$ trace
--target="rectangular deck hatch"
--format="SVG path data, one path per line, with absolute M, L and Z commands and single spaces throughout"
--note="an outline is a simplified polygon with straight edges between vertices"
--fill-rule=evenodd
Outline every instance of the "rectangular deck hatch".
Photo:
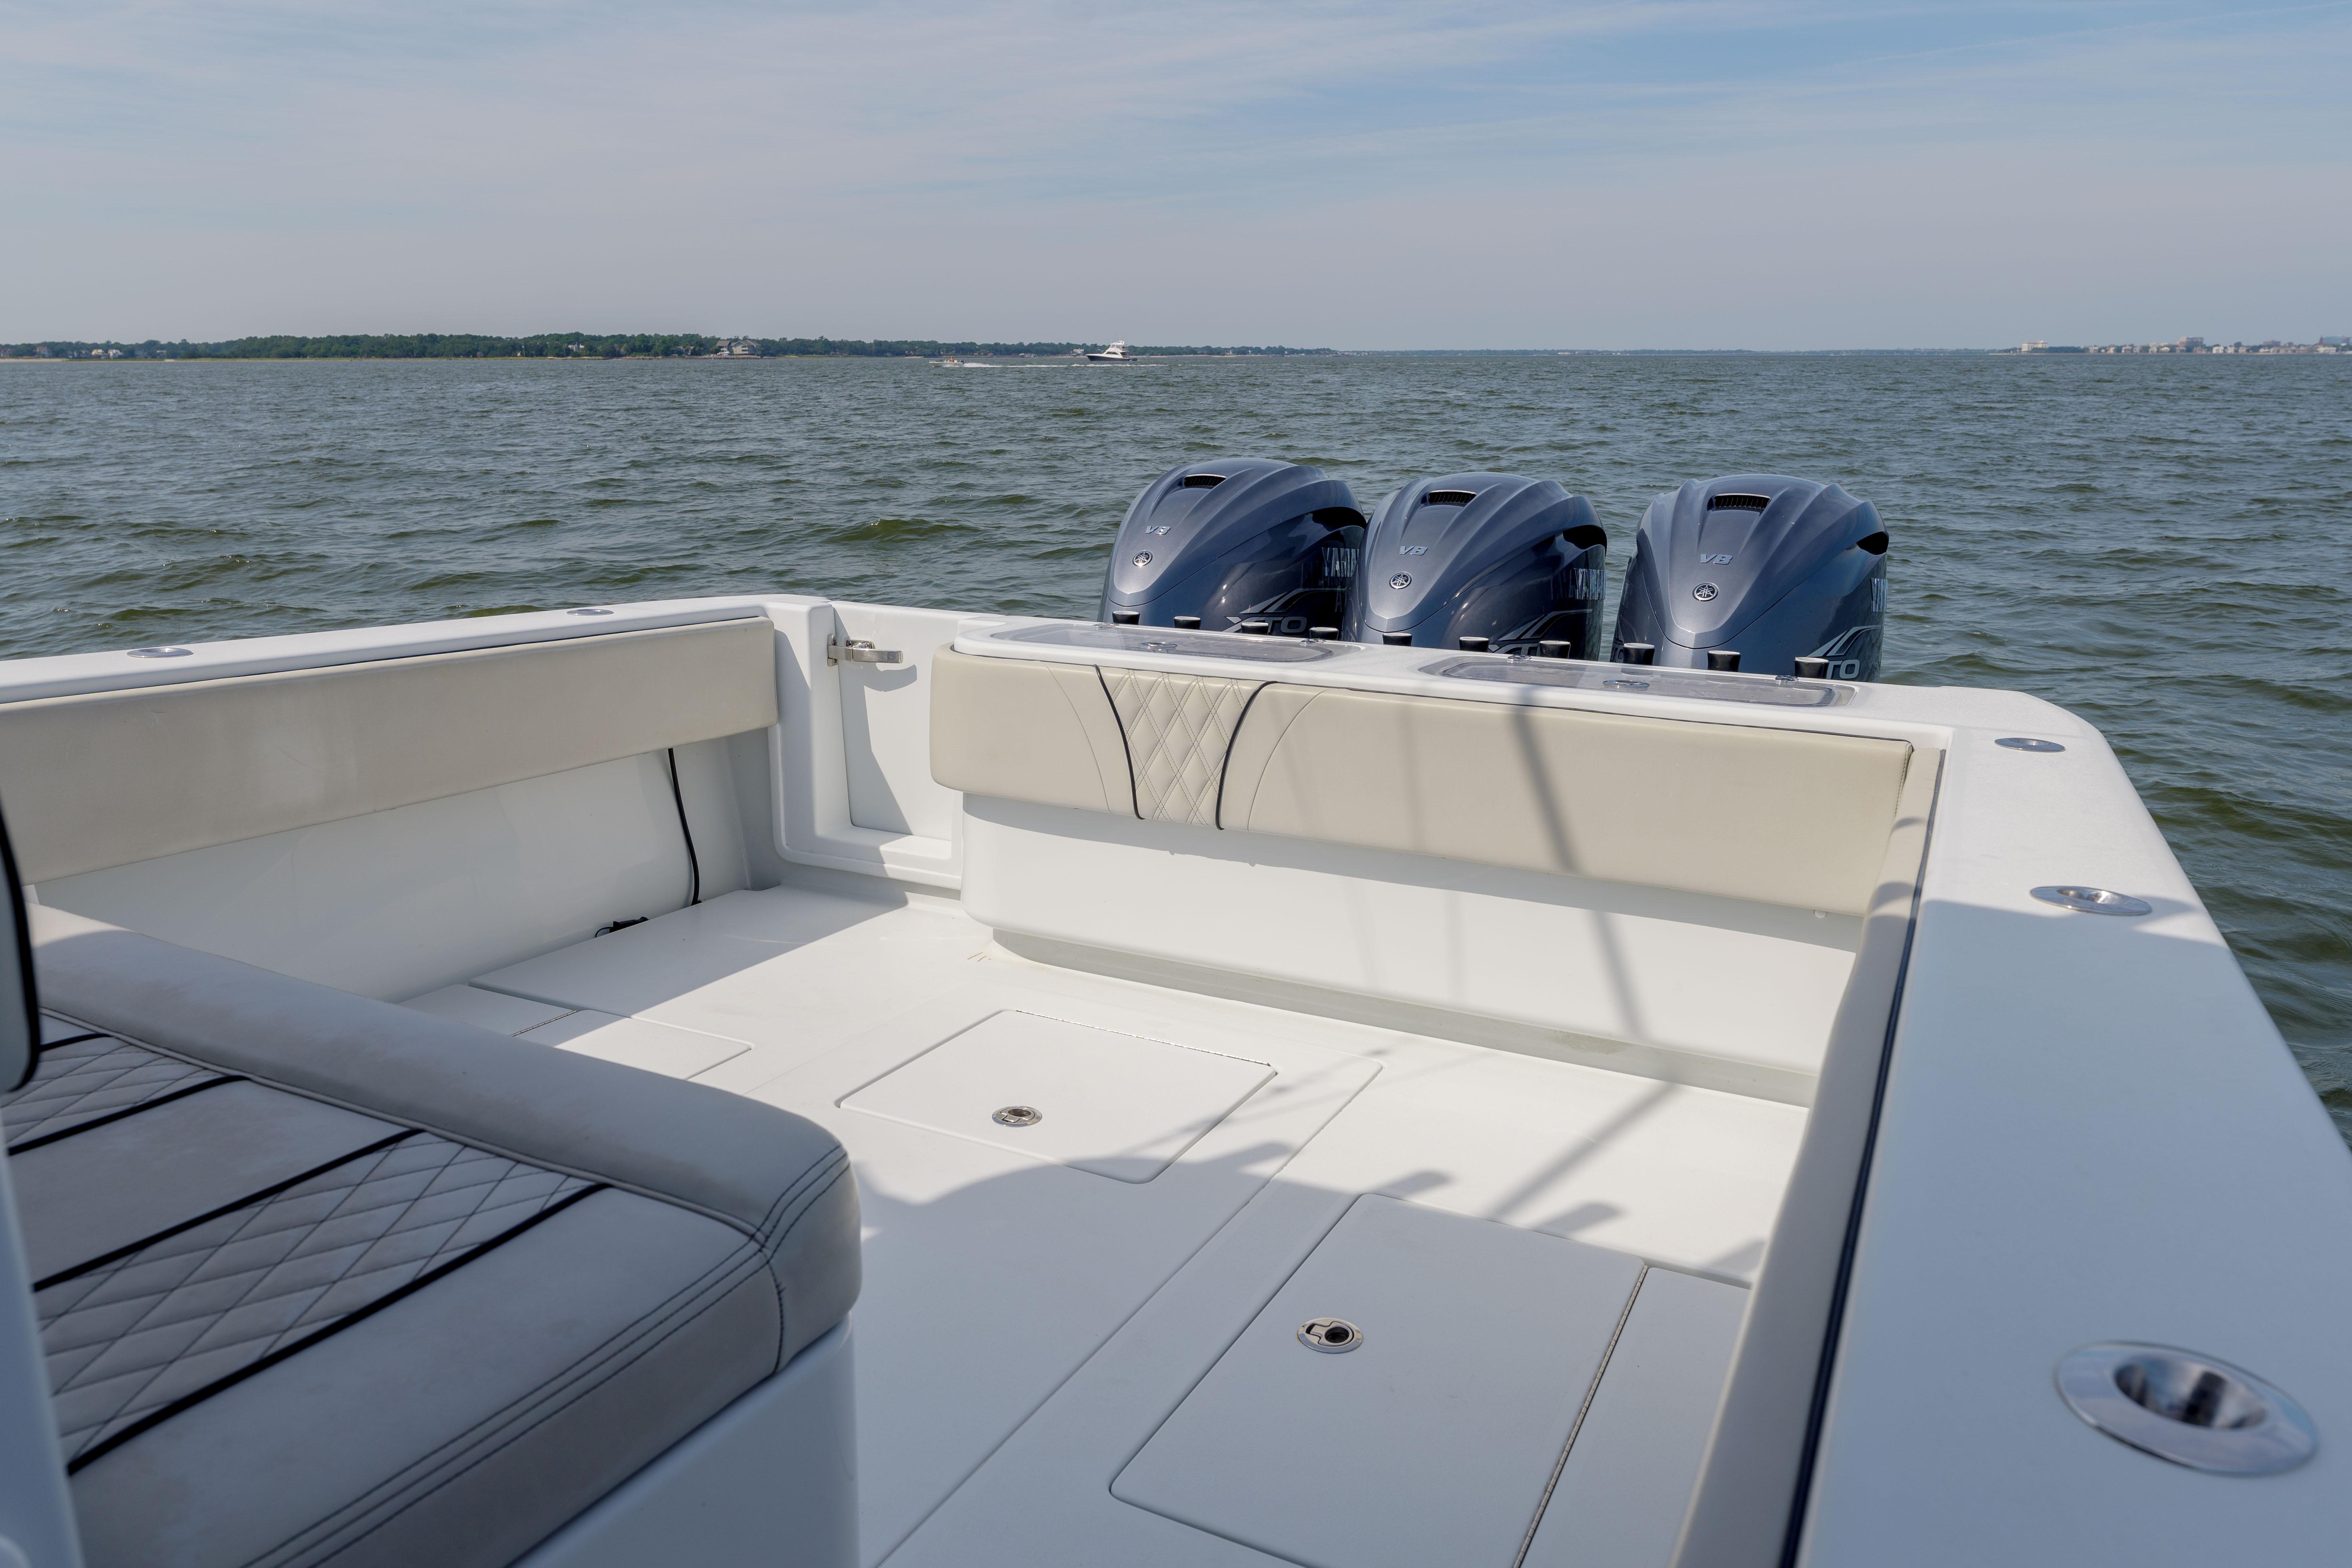
M 1122 1181 L 1149 1182 L 1276 1075 L 1263 1063 L 1013 1010 L 997 1012 L 838 1102 L 844 1108 L 973 1140 Z
M 1510 1568 L 1535 1522 L 1544 1493 L 1643 1271 L 1636 1257 L 1378 1195 L 1360 1196 L 1112 1484 L 1121 1500 L 1309 1568 L 1370 1568 L 1436 1563 Z M 1355 1348 L 1339 1353 L 1302 1342 L 1303 1326 L 1336 1317 L 1355 1331 Z

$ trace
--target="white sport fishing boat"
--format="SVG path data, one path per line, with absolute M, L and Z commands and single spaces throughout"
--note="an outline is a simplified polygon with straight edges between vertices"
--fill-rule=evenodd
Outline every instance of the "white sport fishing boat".
M 1314 469 L 1236 462 L 1171 469 L 1129 512 L 1097 620 L 1054 620 L 758 594 L 0 662 L 0 770 L 24 944 L 0 943 L 12 990 L 28 962 L 40 1015 L 0 1009 L 12 1245 L 0 1248 L 0 1561 L 51 1565 L 430 1564 L 1426 1568 L 1429 1564 L 1869 1568 L 2342 1561 L 2352 1389 L 2336 1309 L 2352 1296 L 2352 1163 L 2101 735 L 2032 695 L 1874 683 L 1887 532 L 1836 488 L 1758 475 L 1682 487 L 1644 521 L 1615 637 L 1601 637 L 1590 506 L 1552 483 L 1468 473 L 1408 485 L 1368 513 Z
M 1111 342 L 1103 350 L 1087 352 L 1086 357 L 1089 363 L 1136 363 L 1139 357 L 1131 353 L 1124 341 Z

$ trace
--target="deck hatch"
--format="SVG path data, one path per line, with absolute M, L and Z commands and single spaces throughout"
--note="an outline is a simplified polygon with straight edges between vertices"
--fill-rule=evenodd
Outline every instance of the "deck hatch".
M 1512 1563 L 1534 1525 L 1544 1493 L 1634 1295 L 1643 1267 L 1633 1256 L 1378 1195 L 1360 1197 L 1112 1484 L 1121 1500 L 1309 1568 L 1367 1568 L 1393 1563 Z M 1299 1325 L 1336 1319 L 1360 1334 L 1360 1348 L 1343 1355 L 1302 1352 Z

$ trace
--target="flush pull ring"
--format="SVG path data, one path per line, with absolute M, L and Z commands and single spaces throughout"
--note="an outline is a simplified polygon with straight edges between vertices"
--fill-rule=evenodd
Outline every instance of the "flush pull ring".
M 1325 1353 L 1341 1353 L 1354 1351 L 1362 1342 L 1362 1331 L 1349 1321 L 1325 1316 L 1302 1324 L 1297 1332 L 1299 1342 L 1310 1349 Z

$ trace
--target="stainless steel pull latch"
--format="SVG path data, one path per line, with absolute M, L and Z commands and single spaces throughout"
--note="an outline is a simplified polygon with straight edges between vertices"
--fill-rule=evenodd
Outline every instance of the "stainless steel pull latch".
M 860 639 L 843 643 L 836 633 L 829 634 L 826 650 L 828 665 L 835 665 L 845 661 L 875 664 L 899 664 L 903 658 L 901 650 L 877 648 L 871 640 Z

